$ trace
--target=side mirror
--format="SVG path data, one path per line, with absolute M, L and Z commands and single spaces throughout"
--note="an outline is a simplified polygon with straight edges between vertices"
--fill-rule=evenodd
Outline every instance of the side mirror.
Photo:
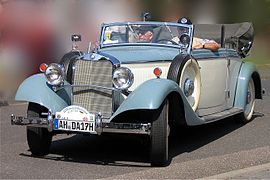
M 179 39 L 181 41 L 179 42 L 185 45 L 188 45 L 190 42 L 190 36 L 187 34 L 182 34 Z
M 72 43 L 73 42 L 81 41 L 81 35 L 77 34 L 75 34 L 71 36 Z
M 72 50 L 74 51 L 78 50 L 78 47 L 77 42 L 80 41 L 81 41 L 81 35 L 77 34 L 73 34 L 72 36 L 71 34 L 72 46 Z

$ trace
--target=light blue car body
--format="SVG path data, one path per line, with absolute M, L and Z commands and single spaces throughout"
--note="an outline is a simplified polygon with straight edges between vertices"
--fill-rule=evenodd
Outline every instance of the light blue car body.
M 38 104 L 45 107 L 55 113 L 60 111 L 71 104 L 71 88 L 70 86 L 66 86 L 60 90 L 56 92 L 52 89 L 51 85 L 47 84 L 46 78 L 45 78 L 44 74 L 35 74 L 24 80 L 18 89 L 15 98 L 15 100 L 19 101 L 23 101 L 32 102 Z M 68 85 L 67 81 L 64 85 Z
M 251 63 L 242 62 L 239 56 L 235 50 L 220 48 L 216 53 L 209 50 L 201 50 L 195 51 L 191 50 L 192 41 L 191 40 L 187 49 L 182 51 L 179 46 L 163 45 L 142 44 L 138 45 L 134 44 L 128 45 L 111 46 L 101 43 L 97 52 L 84 54 L 80 58 L 85 60 L 94 61 L 105 59 L 112 62 L 113 65 L 118 66 L 135 63 L 154 62 L 170 62 L 179 54 L 185 55 L 198 59 L 233 58 L 239 59 L 241 65 L 236 80 L 236 87 L 234 92 L 230 92 L 234 94 L 233 107 L 241 109 L 244 109 L 247 102 L 247 96 L 248 86 L 250 78 L 253 78 L 255 84 L 256 98 L 261 98 L 261 83 L 259 74 L 256 69 L 255 65 Z M 155 110 L 161 107 L 163 103 L 172 93 L 182 100 L 185 119 L 187 125 L 198 125 L 208 123 L 203 117 L 199 117 L 197 113 L 193 111 L 184 94 L 177 83 L 171 80 L 162 78 L 157 78 L 145 81 L 141 84 L 124 99 L 123 97 L 118 103 L 117 106 L 109 120 L 112 121 L 122 114 L 130 111 L 143 110 Z M 68 106 L 72 105 L 72 89 L 70 84 L 65 81 L 64 86 L 56 90 L 46 82 L 46 77 L 42 74 L 36 74 L 26 79 L 20 86 L 17 92 L 15 99 L 19 101 L 24 101 L 36 103 L 47 108 L 53 113 L 59 112 Z M 189 33 L 191 39 L 193 36 L 193 25 L 183 25 L 183 27 L 189 27 Z M 106 24 L 104 26 L 101 33 L 100 42 L 103 42 L 105 31 Z M 177 23 L 162 23 L 168 30 L 168 25 L 179 26 Z M 157 25 L 157 22 L 140 22 L 140 25 L 146 24 Z M 128 26 L 132 24 L 128 22 Z
M 127 112 L 131 110 L 154 110 L 159 108 L 170 93 L 174 92 L 178 94 L 181 98 L 183 102 L 185 115 L 186 124 L 191 126 L 194 125 L 198 125 L 208 123 L 208 122 L 198 116 L 192 109 L 185 96 L 183 92 L 179 87 L 178 84 L 171 80 L 159 78 L 146 81 L 135 89 L 132 93 L 130 93 L 126 99 L 121 103 L 110 119 L 111 122 L 115 117 L 121 114 Z M 16 94 L 15 99 L 19 101 L 24 101 L 36 103 L 48 108 L 53 114 L 60 111 L 71 104 L 71 87 L 69 83 L 65 81 L 65 86 L 62 88 L 56 91 L 53 90 L 52 86 L 47 83 L 44 74 L 36 74 L 26 79 L 20 86 Z M 251 63 L 242 63 L 242 65 L 239 74 L 235 96 L 234 107 L 236 107 L 244 109 L 246 102 L 246 95 L 249 81 L 253 74 L 257 72 L 255 65 Z M 90 57 L 89 54 L 84 57 Z M 261 89 L 261 87 L 257 87 L 257 89 Z M 172 51 L 173 54 L 176 51 Z
M 242 64 L 239 74 L 238 79 L 235 99 L 234 106 L 234 107 L 243 108 L 245 107 L 246 103 L 246 96 L 248 89 L 249 80 L 254 77 L 253 81 L 254 80 L 256 92 L 256 98 L 261 99 L 261 89 L 262 91 L 260 77 L 255 65 L 254 64 L 249 62 L 246 62 Z
M 176 83 L 170 80 L 164 79 L 153 79 L 145 82 L 129 95 L 128 97 L 120 106 L 110 119 L 112 120 L 118 115 L 127 111 L 132 110 L 146 109 L 150 110 L 154 110 L 159 108 L 163 102 L 171 92 L 177 92 L 182 98 L 184 102 L 185 108 L 185 113 L 188 119 L 187 121 L 189 125 L 193 125 L 202 124 L 203 120 L 199 119 L 190 106 L 185 97 L 182 91 Z M 38 74 L 30 77 L 25 80 L 20 86 L 16 94 L 15 99 L 19 101 L 24 101 L 36 103 L 41 105 L 51 110 L 52 113 L 60 112 L 61 110 L 70 105 L 71 99 L 71 89 L 67 82 L 65 87 L 60 90 L 56 92 L 46 83 L 46 80 L 43 74 Z M 32 88 L 34 83 L 36 88 Z M 153 93 L 153 88 L 155 90 Z

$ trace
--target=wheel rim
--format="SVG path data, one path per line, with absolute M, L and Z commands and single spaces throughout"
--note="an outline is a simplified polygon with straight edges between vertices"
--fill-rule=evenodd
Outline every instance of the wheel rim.
M 244 115 L 246 119 L 246 120 L 250 120 L 252 117 L 254 111 L 255 103 L 255 88 L 254 83 L 252 78 L 251 78 L 248 85 L 248 89 L 246 99 L 246 105 L 244 111 Z
M 185 64 L 182 70 L 179 83 L 180 88 L 182 89 L 189 103 L 194 111 L 197 109 L 199 103 L 200 95 L 200 85 L 201 79 L 198 65 L 195 60 L 189 59 Z

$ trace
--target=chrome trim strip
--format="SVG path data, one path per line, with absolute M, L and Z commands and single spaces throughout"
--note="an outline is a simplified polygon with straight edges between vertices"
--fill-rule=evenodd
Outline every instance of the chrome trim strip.
M 70 84 L 72 85 L 74 82 L 74 76 L 76 68 L 75 66 L 76 62 L 77 61 L 80 59 L 76 59 L 76 61 L 75 59 L 72 65 L 72 75 Z M 74 97 L 73 94 L 74 90 L 72 86 L 71 87 L 71 97 L 70 95 L 71 100 L 70 101 L 72 106 Z
M 117 91 L 122 92 L 122 91 L 116 88 L 112 88 L 114 87 L 110 88 L 101 86 L 95 85 L 81 84 L 79 85 L 64 85 L 64 87 L 67 86 L 71 86 L 72 88 L 75 87 L 90 87 L 99 89 L 103 89 Z

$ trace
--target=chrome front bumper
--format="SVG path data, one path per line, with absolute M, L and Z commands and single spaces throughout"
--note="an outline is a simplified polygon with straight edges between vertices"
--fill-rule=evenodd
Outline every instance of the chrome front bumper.
M 139 123 L 102 123 L 102 119 L 99 117 L 100 118 L 96 118 L 95 129 L 98 135 L 102 134 L 103 132 L 110 133 L 117 133 L 136 134 L 143 134 L 150 135 L 151 128 L 151 124 L 149 123 L 145 124 Z M 28 118 L 20 116 L 16 116 L 12 114 L 11 117 L 11 125 L 16 125 L 27 126 L 38 127 L 47 128 L 52 133 L 53 129 L 54 120 L 49 118 L 50 119 L 44 118 Z

